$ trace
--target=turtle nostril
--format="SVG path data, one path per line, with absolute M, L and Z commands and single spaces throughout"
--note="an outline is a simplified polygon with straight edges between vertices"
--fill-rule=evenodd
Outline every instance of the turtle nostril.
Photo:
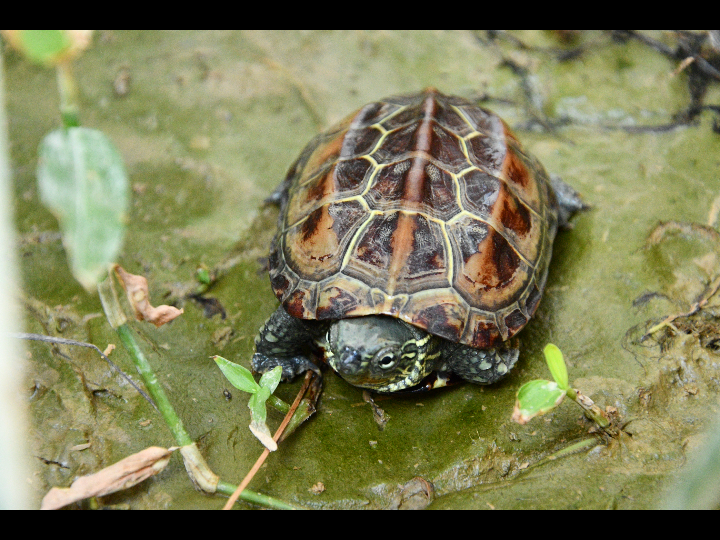
M 360 361 L 360 355 L 358 351 L 350 347 L 345 346 L 340 353 L 340 364 L 348 366 L 356 364 Z

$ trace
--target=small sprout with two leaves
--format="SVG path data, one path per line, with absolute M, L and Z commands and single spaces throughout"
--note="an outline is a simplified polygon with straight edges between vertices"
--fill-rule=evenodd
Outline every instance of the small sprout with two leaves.
M 237 389 L 251 394 L 248 406 L 251 412 L 251 423 L 249 427 L 251 431 L 266 448 L 271 451 L 277 450 L 277 446 L 267 426 L 266 421 L 267 412 L 266 407 L 266 402 L 282 412 L 286 413 L 290 410 L 290 406 L 272 394 L 279 384 L 282 374 L 282 368 L 279 366 L 263 374 L 259 382 L 256 382 L 250 370 L 242 366 L 229 361 L 219 356 L 212 356 L 216 363 L 230 383 Z
M 547 344 L 543 351 L 554 381 L 542 380 L 533 380 L 523 385 L 518 391 L 514 409 L 511 419 L 520 424 L 525 424 L 533 418 L 546 413 L 559 406 L 566 395 L 573 400 L 585 411 L 586 415 L 594 421 L 605 431 L 612 435 L 614 431 L 606 414 L 589 398 L 570 386 L 567 369 L 562 353 L 555 344 Z

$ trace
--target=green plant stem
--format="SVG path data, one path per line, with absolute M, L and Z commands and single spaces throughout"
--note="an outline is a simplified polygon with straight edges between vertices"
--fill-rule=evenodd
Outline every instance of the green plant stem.
M 566 395 L 581 407 L 591 419 L 597 423 L 603 429 L 610 427 L 610 423 L 607 417 L 603 413 L 601 409 L 589 398 L 578 391 L 569 387 L 566 391 Z
M 70 60 L 58 63 L 56 67 L 59 93 L 60 95 L 60 112 L 64 128 L 76 127 L 80 126 L 79 113 L 79 98 L 78 87 L 72 69 L 72 65 Z
M 212 472 L 184 427 L 153 371 L 148 361 L 138 344 L 119 305 L 117 296 L 113 286 L 112 275 L 105 280 L 98 284 L 98 289 L 105 313 L 111 326 L 115 329 L 123 345 L 128 351 L 160 413 L 171 431 L 177 444 L 182 447 L 195 447 L 190 449 L 181 447 L 181 453 L 185 450 L 193 450 L 195 472 L 187 471 L 197 486 L 197 480 L 193 476 L 204 472 L 206 476 L 211 476 L 217 480 L 215 491 L 231 496 L 235 491 L 237 486 L 221 481 Z M 241 499 L 251 503 L 278 509 L 296 509 L 283 501 L 245 489 L 240 495 Z M 187 469 L 188 468 L 187 455 L 182 455 Z M 212 488 L 206 488 L 202 491 L 212 491 Z
M 267 445 L 263 452 L 253 466 L 228 500 L 223 508 L 225 510 L 231 509 L 237 499 L 241 497 L 250 481 L 251 481 L 264 463 L 270 452 L 269 448 Z M 288 412 L 281 423 L 273 437 L 273 441 L 277 442 L 280 438 L 312 382 L 315 375 L 312 371 L 306 372 L 303 384 Z
M 150 394 L 171 431 L 177 444 L 182 447 L 195 444 L 185 429 L 158 380 L 144 354 L 138 345 L 127 323 L 119 325 L 116 330 L 123 344 L 130 354 Z M 294 509 L 296 508 L 280 500 L 245 489 L 239 496 L 247 502 L 278 509 Z M 237 486 L 219 480 L 215 491 L 229 495 L 233 494 Z M 207 466 L 203 458 L 202 465 Z
M 130 354 L 148 390 L 174 437 L 176 442 L 180 446 L 192 445 L 193 441 L 185 429 L 180 418 L 177 415 L 169 400 L 152 369 L 144 354 L 138 345 L 132 332 L 127 324 L 121 324 L 116 330 L 123 344 Z
M 273 407 L 277 410 L 285 414 L 290 410 L 290 404 L 287 403 L 273 394 L 268 397 L 267 403 Z
M 299 508 L 281 500 L 245 489 L 240 495 L 240 498 L 247 502 L 275 509 L 290 510 Z M 232 496 L 238 486 L 222 481 L 220 481 L 217 486 L 217 492 L 225 495 Z
M 566 447 L 552 454 L 541 459 L 537 462 L 529 466 L 526 470 L 541 466 L 551 461 L 568 456 L 575 453 L 591 449 L 601 445 L 597 438 L 592 437 L 573 443 Z

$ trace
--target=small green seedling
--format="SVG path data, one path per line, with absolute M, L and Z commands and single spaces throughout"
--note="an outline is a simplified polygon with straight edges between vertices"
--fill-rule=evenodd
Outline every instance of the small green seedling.
M 80 126 L 80 91 L 72 68 L 73 62 L 91 43 L 93 31 L 49 30 L 1 30 L 4 39 L 30 61 L 56 70 L 62 127 L 50 132 L 43 138 L 39 150 L 37 176 L 40 197 L 43 203 L 57 218 L 71 271 L 87 291 L 93 291 L 106 273 L 108 266 L 115 261 L 121 249 L 128 221 L 130 194 L 129 180 L 120 152 L 103 132 Z
M 570 387 L 567 369 L 562 353 L 555 344 L 547 344 L 543 351 L 554 381 L 544 380 L 533 380 L 523 385 L 518 392 L 513 413 L 512 420 L 520 424 L 525 424 L 533 418 L 546 413 L 559 406 L 566 395 L 576 402 L 599 426 L 605 430 L 611 425 L 604 412 L 588 398 L 575 389 Z
M 281 380 L 282 368 L 278 366 L 268 372 L 263 374 L 259 382 L 255 381 L 253 375 L 247 368 L 229 361 L 219 356 L 213 356 L 213 358 L 225 376 L 234 387 L 240 390 L 251 394 L 248 406 L 251 412 L 251 423 L 249 427 L 251 431 L 270 452 L 278 449 L 266 424 L 266 402 L 285 413 L 289 412 L 290 406 L 272 394 Z
M 209 285 L 212 280 L 209 269 L 203 265 L 198 267 L 196 271 L 196 277 L 199 283 L 203 285 Z

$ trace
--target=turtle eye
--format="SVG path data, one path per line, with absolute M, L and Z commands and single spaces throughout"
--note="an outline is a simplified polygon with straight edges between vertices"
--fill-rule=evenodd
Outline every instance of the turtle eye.
M 381 369 L 386 370 L 393 368 L 397 363 L 399 356 L 397 352 L 394 348 L 387 347 L 382 349 L 376 353 L 373 359 L 373 363 Z

